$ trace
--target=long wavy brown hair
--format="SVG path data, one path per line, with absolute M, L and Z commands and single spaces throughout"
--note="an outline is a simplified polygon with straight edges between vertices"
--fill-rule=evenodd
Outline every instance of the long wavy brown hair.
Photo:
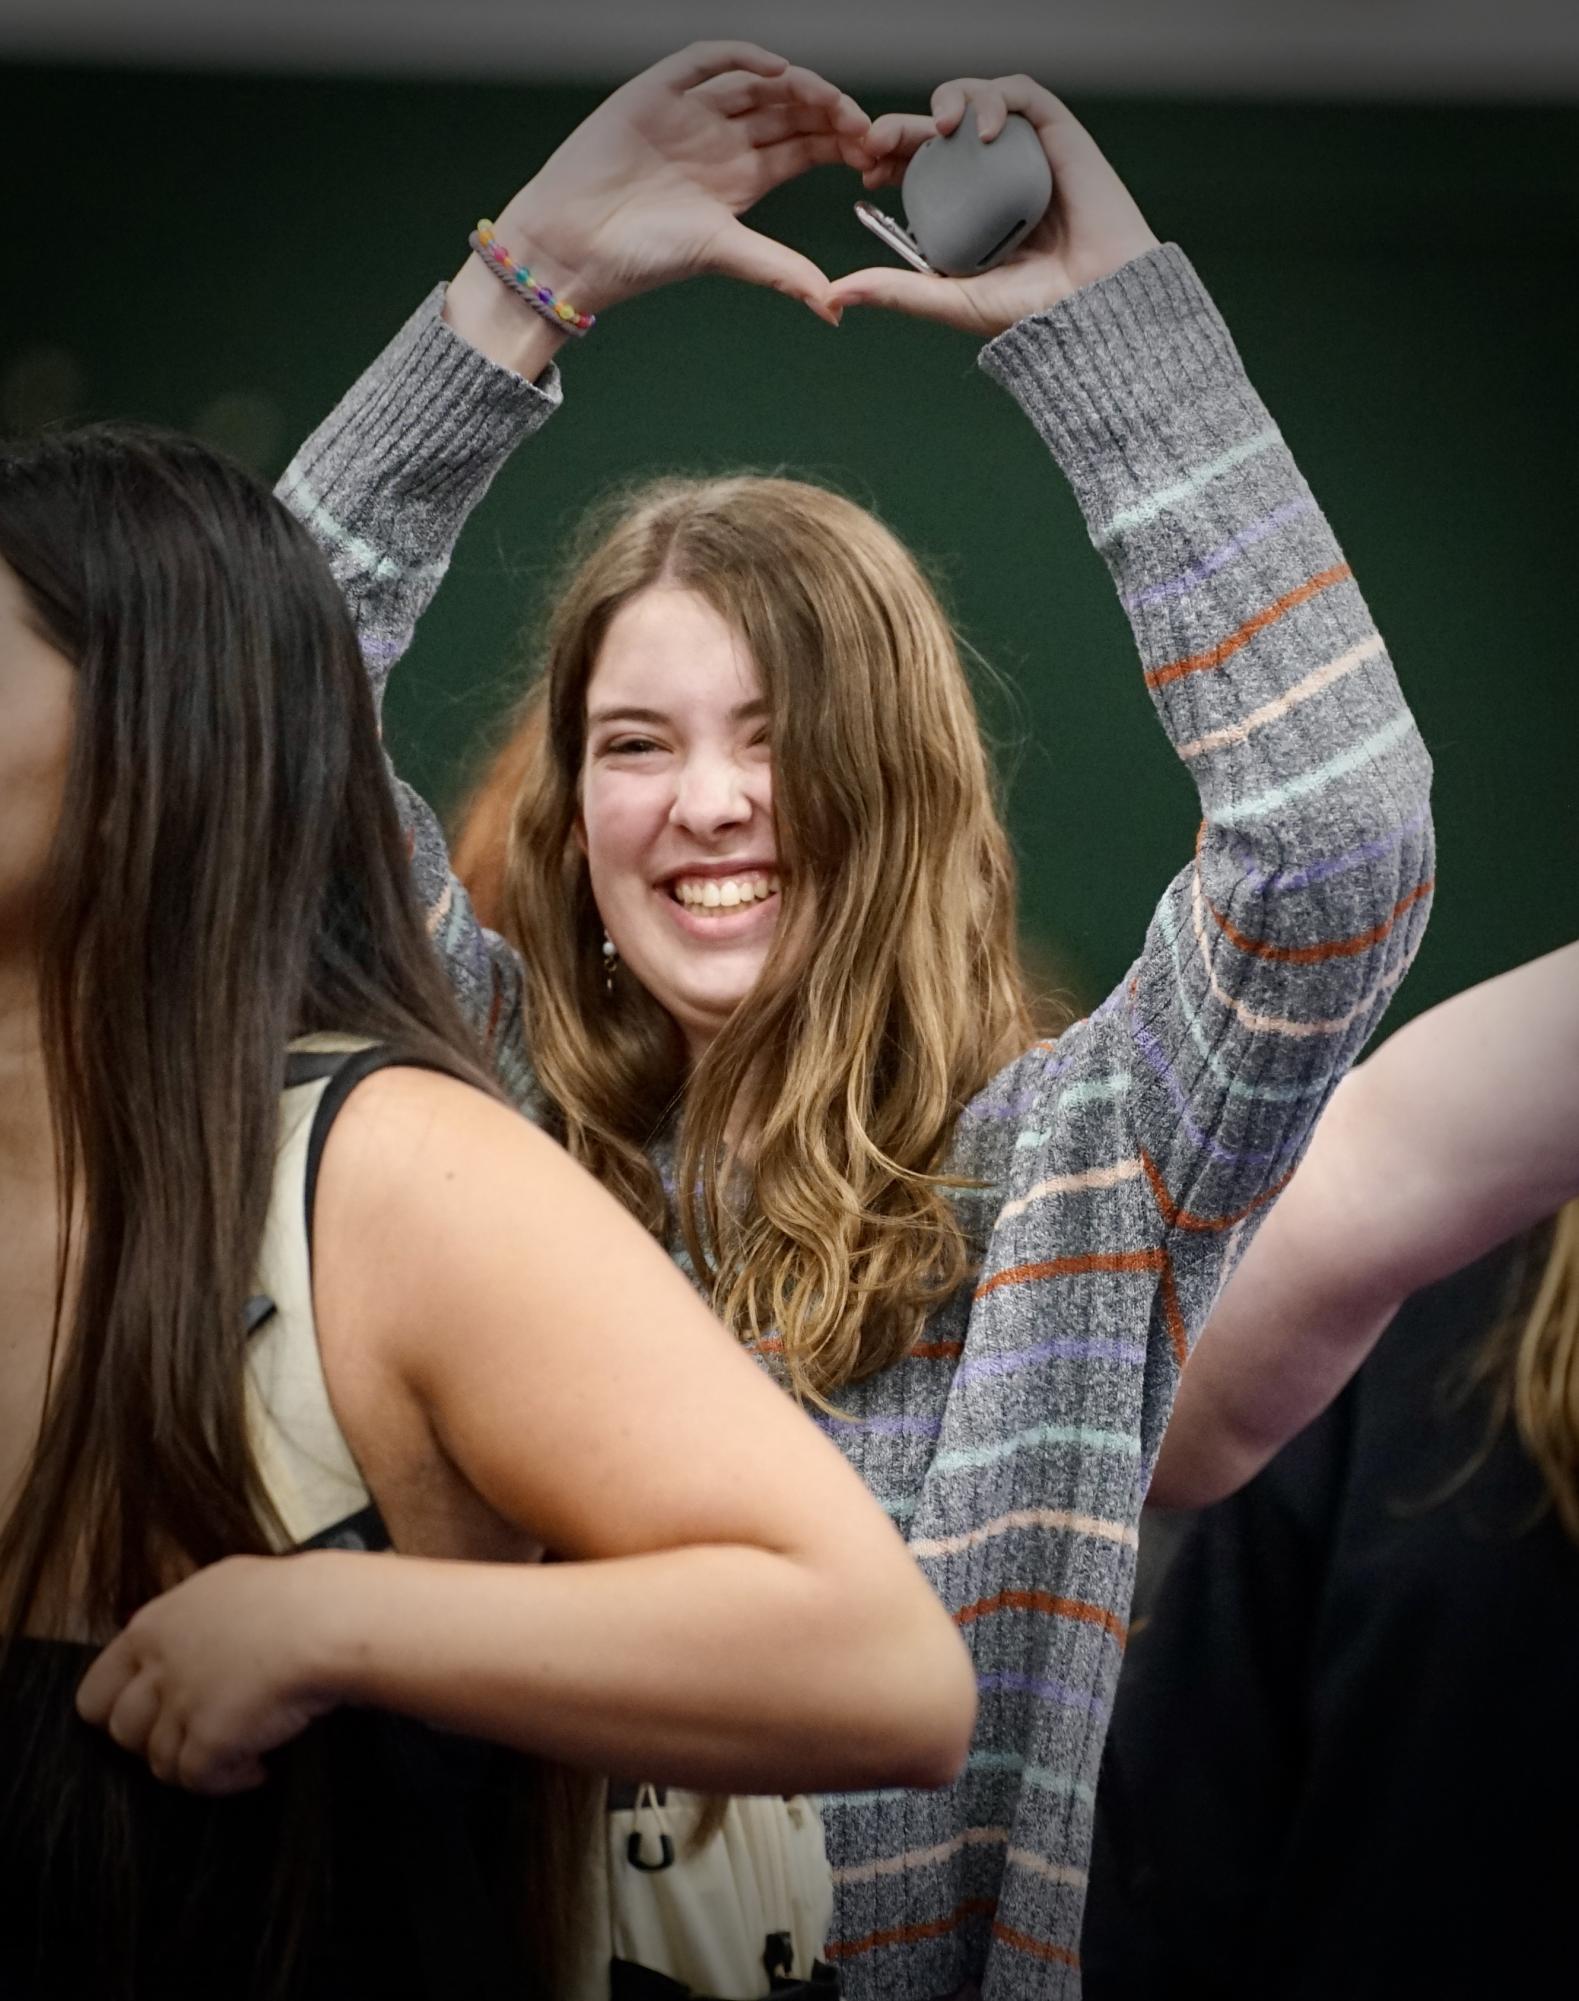
M 477 918 L 496 933 L 507 928 L 507 861 L 512 826 L 517 815 L 522 787 L 539 767 L 542 704 L 529 702 L 509 723 L 451 817 L 450 861 L 455 874 L 466 888 Z
M 1015 938 L 1013 864 L 959 647 L 933 589 L 901 543 L 865 509 L 823 487 L 776 477 L 668 479 L 615 498 L 584 529 L 516 739 L 526 758 L 507 861 L 503 925 L 527 961 L 532 1053 L 559 1134 L 571 1152 L 658 1235 L 672 1215 L 650 1148 L 673 1125 L 679 1139 L 673 1219 L 722 1316 L 747 1340 L 776 1335 L 790 1386 L 814 1401 L 897 1360 L 932 1309 L 967 1277 L 974 1259 L 950 1200 L 949 1141 L 963 1106 L 1034 1034 Z M 782 918 L 758 983 L 689 1073 L 676 1024 L 627 973 L 605 994 L 599 920 L 577 834 L 588 686 L 609 624 L 624 604 L 659 582 L 695 591 L 749 646 L 770 709 Z
M 1551 1225 L 1549 1247 L 1532 1284 L 1521 1287 L 1524 1303 L 1496 1329 L 1477 1360 L 1475 1374 L 1491 1388 L 1494 1430 L 1512 1419 L 1524 1447 L 1540 1472 L 1548 1497 L 1568 1535 L 1579 1543 L 1579 1201 L 1578 1197 L 1559 1210 Z
M 246 1315 L 270 1194 L 288 1042 L 308 1030 L 346 1030 L 491 1089 L 426 937 L 382 763 L 373 708 L 350 619 L 319 551 L 257 479 L 190 440 L 137 428 L 94 427 L 0 449 L 0 557 L 20 582 L 29 621 L 77 670 L 65 802 L 41 887 L 36 955 L 41 1034 L 56 1161 L 58 1258 L 48 1389 L 32 1460 L 0 1528 L 0 1681 L 13 1665 L 15 1636 L 65 1617 L 104 1638 L 186 1570 L 277 1545 L 278 1524 L 249 1446 L 242 1393 Z M 80 1757 L 42 1737 L 37 1772 L 23 1776 L 44 1813 L 67 1798 Z M 545 1921 L 565 1900 L 558 1881 L 539 1909 Z M 128 1860 L 106 1852 L 101 1867 L 112 1879 Z

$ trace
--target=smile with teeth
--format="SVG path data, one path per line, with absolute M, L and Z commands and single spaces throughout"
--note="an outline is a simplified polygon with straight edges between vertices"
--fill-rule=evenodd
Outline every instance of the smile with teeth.
M 780 879 L 776 873 L 750 872 L 737 877 L 680 877 L 670 885 L 671 895 L 689 911 L 700 914 L 735 910 L 766 899 L 780 890 Z

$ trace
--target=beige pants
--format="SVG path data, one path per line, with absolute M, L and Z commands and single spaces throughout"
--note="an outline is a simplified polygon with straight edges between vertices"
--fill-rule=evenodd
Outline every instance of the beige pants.
M 762 1954 L 771 1934 L 790 1934 L 795 1977 L 808 1978 L 831 1926 L 833 1894 L 820 1817 L 813 1803 L 804 1797 L 746 1796 L 731 1799 L 720 1831 L 698 1851 L 690 1838 L 701 1803 L 697 1795 L 670 1790 L 661 1806 L 652 1788 L 643 1788 L 633 1808 L 609 1810 L 584 1901 L 586 1948 L 563 2001 L 608 2001 L 608 1965 L 616 1957 L 668 1976 L 705 1995 L 752 2001 L 770 1992 Z

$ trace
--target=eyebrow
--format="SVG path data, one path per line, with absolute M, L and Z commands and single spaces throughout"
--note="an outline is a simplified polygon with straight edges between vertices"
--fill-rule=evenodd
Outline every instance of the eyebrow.
M 665 712 L 635 706 L 620 706 L 590 711 L 587 718 L 589 727 L 619 722 L 664 725 L 672 720 Z M 756 698 L 735 706 L 729 711 L 726 719 L 730 724 L 760 719 L 768 714 L 769 704 L 765 698 Z

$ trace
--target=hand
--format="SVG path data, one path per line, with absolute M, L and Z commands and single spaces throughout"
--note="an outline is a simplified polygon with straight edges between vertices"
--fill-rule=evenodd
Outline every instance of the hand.
M 878 305 L 928 318 L 990 339 L 1027 315 L 1047 308 L 1158 245 L 1136 204 L 1086 131 L 1059 100 L 1026 76 L 1011 76 L 994 80 L 958 79 L 940 86 L 932 98 L 932 115 L 892 114 L 875 121 L 866 136 L 863 184 L 870 190 L 898 184 L 911 157 L 925 140 L 955 131 L 968 105 L 975 106 L 978 133 L 988 143 L 999 134 L 1010 111 L 1024 115 L 1039 135 L 1053 173 L 1054 191 L 1048 214 L 1004 263 L 971 278 L 940 277 L 888 267 L 858 270 L 835 282 L 828 296 L 832 306 Z
M 781 290 L 836 323 L 824 303 L 829 281 L 809 259 L 745 227 L 737 218 L 774 188 L 816 164 L 839 162 L 864 169 L 869 119 L 852 100 L 819 76 L 749 42 L 696 43 L 645 71 L 613 93 L 572 133 L 497 219 L 498 238 L 518 260 L 551 273 L 548 280 L 580 309 L 596 312 L 633 295 L 699 273 L 725 274 Z
M 328 1598 L 324 1589 L 323 1552 L 283 1557 L 234 1557 L 203 1569 L 143 1607 L 91 1665 L 78 1690 L 77 1709 L 85 1721 L 102 1728 L 125 1750 L 144 1758 L 159 1780 L 204 1794 L 224 1795 L 256 1787 L 267 1777 L 263 1756 L 294 1738 L 337 1699 L 314 1682 L 313 1665 Z

